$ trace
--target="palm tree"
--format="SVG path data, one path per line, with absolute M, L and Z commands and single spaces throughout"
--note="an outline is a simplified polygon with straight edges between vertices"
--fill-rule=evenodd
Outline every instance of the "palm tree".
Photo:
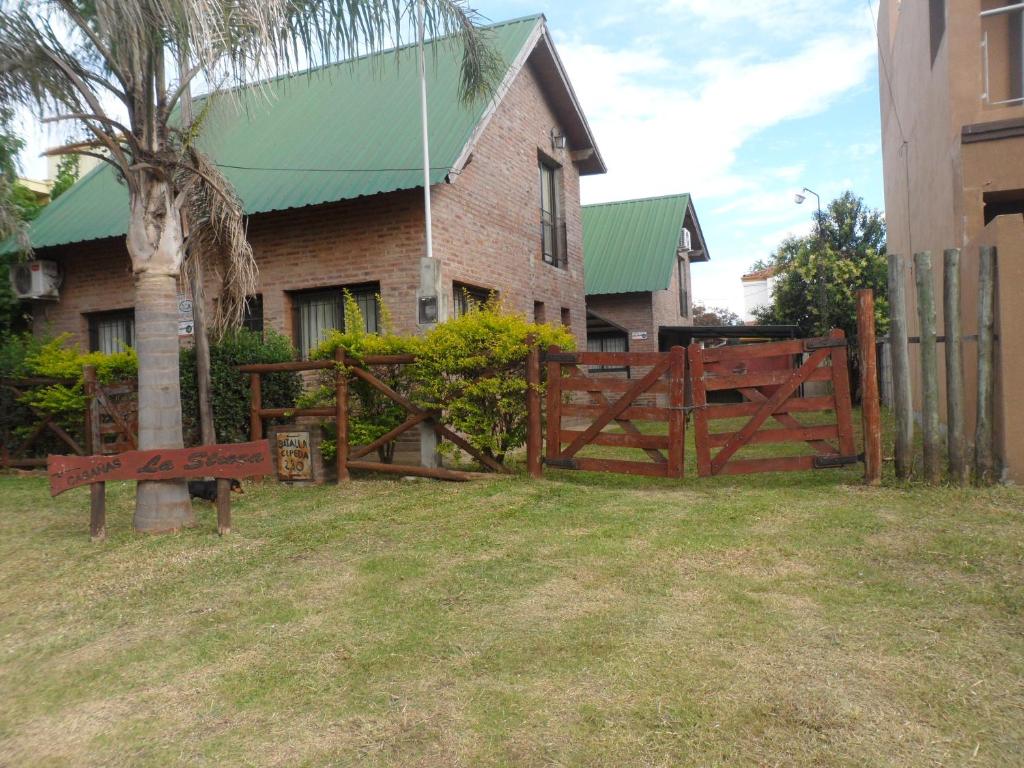
M 255 292 L 256 266 L 245 233 L 242 205 L 215 164 L 194 146 L 204 113 L 185 124 L 175 111 L 197 77 L 228 98 L 235 87 L 258 83 L 260 78 L 384 48 L 400 40 L 414 19 L 418 0 L 0 0 L 0 108 L 27 107 L 43 122 L 69 121 L 85 131 L 89 140 L 51 150 L 51 154 L 93 155 L 112 165 L 129 190 L 130 215 L 126 243 L 135 277 L 136 347 L 139 360 L 139 449 L 182 447 L 181 408 L 178 381 L 177 286 L 183 270 L 201 262 L 220 275 L 221 285 L 214 328 L 240 323 L 247 296 Z M 461 96 L 468 101 L 489 93 L 497 70 L 497 55 L 478 26 L 478 15 L 460 0 L 421 0 L 428 35 L 454 35 L 463 46 Z M 195 521 L 184 482 L 175 481 L 138 483 L 134 526 L 150 533 L 178 529 Z

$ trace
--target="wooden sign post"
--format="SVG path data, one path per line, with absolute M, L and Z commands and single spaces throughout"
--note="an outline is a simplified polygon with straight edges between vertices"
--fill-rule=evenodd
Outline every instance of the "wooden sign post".
M 47 458 L 51 496 L 85 485 L 92 485 L 91 529 L 94 538 L 101 538 L 105 528 L 105 482 L 118 480 L 137 481 L 191 479 L 211 477 L 224 480 L 261 476 L 273 473 L 269 440 L 241 444 L 215 445 L 183 449 L 132 451 L 110 456 L 97 455 L 83 456 L 52 455 Z M 230 530 L 230 510 L 226 506 L 230 495 L 221 491 L 218 495 L 218 526 L 222 533 Z M 218 482 L 219 490 L 226 490 L 227 482 Z

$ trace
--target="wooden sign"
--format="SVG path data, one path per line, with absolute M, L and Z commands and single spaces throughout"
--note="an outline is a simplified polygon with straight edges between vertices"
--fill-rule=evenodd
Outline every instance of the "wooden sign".
M 210 477 L 238 479 L 273 474 L 269 440 L 248 443 L 207 446 L 183 449 L 132 451 L 110 456 L 49 456 L 48 461 L 51 495 L 55 496 L 68 490 L 88 484 L 120 480 L 136 481 L 181 479 Z
M 313 462 L 310 433 L 306 431 L 277 432 L 276 437 L 278 479 L 285 481 L 311 481 L 313 477 Z

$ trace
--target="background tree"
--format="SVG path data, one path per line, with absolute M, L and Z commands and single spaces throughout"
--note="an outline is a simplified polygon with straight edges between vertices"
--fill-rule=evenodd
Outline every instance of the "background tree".
M 742 320 L 738 315 L 727 308 L 719 307 L 707 306 L 700 302 L 693 304 L 692 310 L 695 326 L 727 326 L 742 325 Z
M 41 207 L 34 194 L 17 181 L 17 156 L 24 144 L 11 125 L 14 110 L 0 105 L 0 243 L 12 237 L 20 248 L 0 255 L 0 336 L 6 337 L 24 327 L 25 321 L 20 303 L 15 297 L 9 278 L 11 264 L 28 250 L 26 224 L 38 215 Z
M 771 303 L 755 312 L 758 322 L 770 324 L 791 324 L 799 326 L 803 336 L 822 336 L 833 328 L 842 328 L 850 338 L 856 333 L 856 290 L 870 287 L 875 293 L 878 334 L 888 332 L 886 229 L 882 213 L 864 206 L 863 199 L 848 191 L 830 203 L 820 215 L 816 213 L 816 231 L 805 237 L 786 239 L 772 255 L 768 264 L 776 271 Z
M 79 175 L 79 156 L 71 154 L 61 157 L 57 167 L 56 176 L 53 184 L 50 190 L 50 202 L 55 201 L 74 184 Z
M 127 188 L 130 212 L 126 244 L 135 278 L 136 345 L 139 361 L 139 448 L 180 448 L 182 433 L 177 331 L 177 286 L 187 257 L 221 278 L 215 328 L 240 323 L 247 296 L 255 292 L 256 270 L 251 248 L 246 240 L 242 205 L 215 164 L 195 146 L 204 113 L 183 126 L 174 114 L 191 83 L 199 76 L 227 99 L 234 87 L 251 83 L 259 75 L 271 75 L 379 49 L 398 41 L 415 16 L 416 0 L 23 0 L 0 0 L 0 107 L 26 106 L 44 122 L 68 121 L 88 134 L 90 140 L 50 152 L 94 156 L 112 165 Z M 498 70 L 498 56 L 476 25 L 476 15 L 459 0 L 428 0 L 425 27 L 431 35 L 457 34 L 463 46 L 461 94 L 467 100 L 489 93 Z M 194 521 L 185 484 L 178 481 L 138 483 L 134 527 L 147 531 L 175 530 Z M 182 216 L 188 219 L 187 241 Z

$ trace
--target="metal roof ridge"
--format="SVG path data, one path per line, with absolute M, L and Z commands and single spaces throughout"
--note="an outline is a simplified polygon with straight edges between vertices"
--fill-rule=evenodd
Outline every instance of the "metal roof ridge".
M 686 192 L 682 193 L 672 193 L 658 196 L 635 198 L 582 205 L 581 207 L 585 209 L 641 202 L 649 202 L 672 199 L 679 199 L 688 197 L 692 197 L 691 193 Z
M 309 76 L 349 64 L 353 64 L 375 58 L 397 54 L 415 48 L 419 43 L 410 42 L 378 51 L 365 53 L 331 62 L 309 67 L 292 72 L 287 72 L 249 82 L 243 83 L 215 92 L 211 91 L 193 96 L 193 101 L 200 101 L 212 95 L 220 96 L 237 91 L 254 88 L 305 76 Z M 485 25 L 479 28 L 485 30 L 494 30 L 515 24 L 547 19 L 543 13 L 538 13 Z M 431 45 L 455 39 L 457 34 L 452 34 L 425 39 L 425 45 Z

